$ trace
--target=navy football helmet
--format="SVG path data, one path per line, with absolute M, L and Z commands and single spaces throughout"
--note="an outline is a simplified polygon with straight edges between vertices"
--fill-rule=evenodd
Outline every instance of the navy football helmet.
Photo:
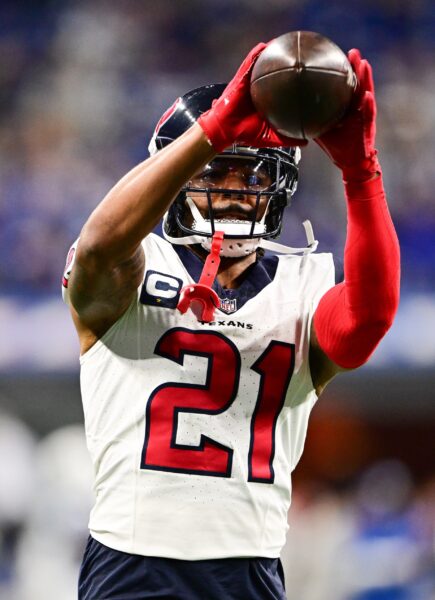
M 209 250 L 212 236 L 216 230 L 224 231 L 225 236 L 222 256 L 241 256 L 255 251 L 259 246 L 271 247 L 273 243 L 264 240 L 277 237 L 281 233 L 284 211 L 297 187 L 298 175 L 298 163 L 300 159 L 300 147 L 256 148 L 234 144 L 211 161 L 194 183 L 190 181 L 182 189 L 164 217 L 163 234 L 171 243 L 180 244 L 200 243 L 205 249 Z M 227 84 L 211 84 L 192 90 L 181 97 L 163 114 L 156 127 L 149 146 L 150 155 L 153 155 L 179 137 L 193 125 L 202 113 L 211 108 L 213 100 L 221 96 Z M 212 205 L 213 194 L 224 194 L 227 199 L 241 194 L 255 196 L 255 208 L 249 220 L 216 218 L 213 214 Z M 225 168 L 232 160 L 247 172 L 246 189 L 237 189 L 214 187 L 210 176 L 214 171 Z M 199 193 L 206 195 L 208 204 L 208 217 L 202 217 L 192 198 Z M 267 206 L 262 218 L 258 219 L 260 198 L 267 198 Z M 262 173 L 267 186 L 259 185 L 258 175 Z M 307 233 L 309 244 L 314 242 L 314 238 Z M 279 248 L 277 244 L 273 244 L 275 251 L 286 251 Z M 306 249 L 288 249 L 300 251 Z

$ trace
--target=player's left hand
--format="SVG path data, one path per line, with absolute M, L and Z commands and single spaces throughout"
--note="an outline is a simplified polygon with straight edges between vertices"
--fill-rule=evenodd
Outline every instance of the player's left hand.
M 361 181 L 368 180 L 381 171 L 375 147 L 376 127 L 376 106 L 373 77 L 371 67 L 367 60 L 361 58 L 359 50 L 353 49 L 348 52 L 348 57 L 358 80 L 356 91 L 349 110 L 343 119 L 331 130 L 314 140 L 330 157 L 337 166 L 342 170 L 344 181 Z

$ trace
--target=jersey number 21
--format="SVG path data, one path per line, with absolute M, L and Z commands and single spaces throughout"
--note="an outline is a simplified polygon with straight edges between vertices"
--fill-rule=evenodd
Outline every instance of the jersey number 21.
M 182 365 L 186 354 L 204 357 L 208 359 L 205 385 L 168 382 L 157 387 L 152 393 L 147 404 L 145 439 L 140 468 L 219 477 L 231 477 L 233 449 L 218 442 L 205 435 L 201 435 L 200 443 L 196 446 L 177 443 L 178 414 L 183 413 L 194 413 L 216 415 L 225 412 L 234 401 L 238 391 L 241 361 L 240 354 L 233 342 L 218 332 L 195 331 L 182 328 L 174 328 L 165 333 L 158 342 L 155 349 L 156 354 Z M 266 483 L 273 483 L 274 479 L 275 428 L 294 369 L 295 345 L 272 340 L 266 349 L 250 368 L 261 376 L 255 407 L 251 419 L 248 461 L 248 481 Z

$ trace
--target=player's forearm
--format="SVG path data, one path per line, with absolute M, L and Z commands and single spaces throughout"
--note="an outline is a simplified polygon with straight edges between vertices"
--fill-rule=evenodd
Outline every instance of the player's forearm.
M 199 126 L 195 125 L 182 136 L 152 157 L 134 168 L 116 184 L 90 216 L 81 233 L 80 244 L 81 249 L 87 248 L 104 259 L 123 260 L 133 254 L 145 236 L 153 230 L 186 181 L 214 156 L 215 152 Z
M 314 325 L 320 347 L 333 362 L 344 368 L 355 368 L 366 362 L 391 325 L 399 303 L 400 263 L 398 240 L 389 213 L 382 184 L 381 176 L 373 180 L 363 183 L 350 183 L 346 185 L 346 190 L 348 213 L 348 227 L 345 251 L 345 281 L 328 291 L 321 300 L 315 314 Z
M 394 315 L 391 314 L 391 307 L 397 308 L 399 296 L 400 262 L 399 244 L 389 211 L 381 176 L 362 184 L 352 183 L 346 184 L 346 193 L 348 217 L 348 228 L 344 259 L 346 290 L 346 298 L 351 312 L 361 314 L 363 319 L 371 320 L 374 314 L 382 321 L 390 321 Z

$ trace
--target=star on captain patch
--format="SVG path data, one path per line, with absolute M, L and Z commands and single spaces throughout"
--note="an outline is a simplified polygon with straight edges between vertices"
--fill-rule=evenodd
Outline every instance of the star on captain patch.
M 237 311 L 237 299 L 223 298 L 225 299 L 220 299 L 220 310 L 227 314 L 231 314 Z

